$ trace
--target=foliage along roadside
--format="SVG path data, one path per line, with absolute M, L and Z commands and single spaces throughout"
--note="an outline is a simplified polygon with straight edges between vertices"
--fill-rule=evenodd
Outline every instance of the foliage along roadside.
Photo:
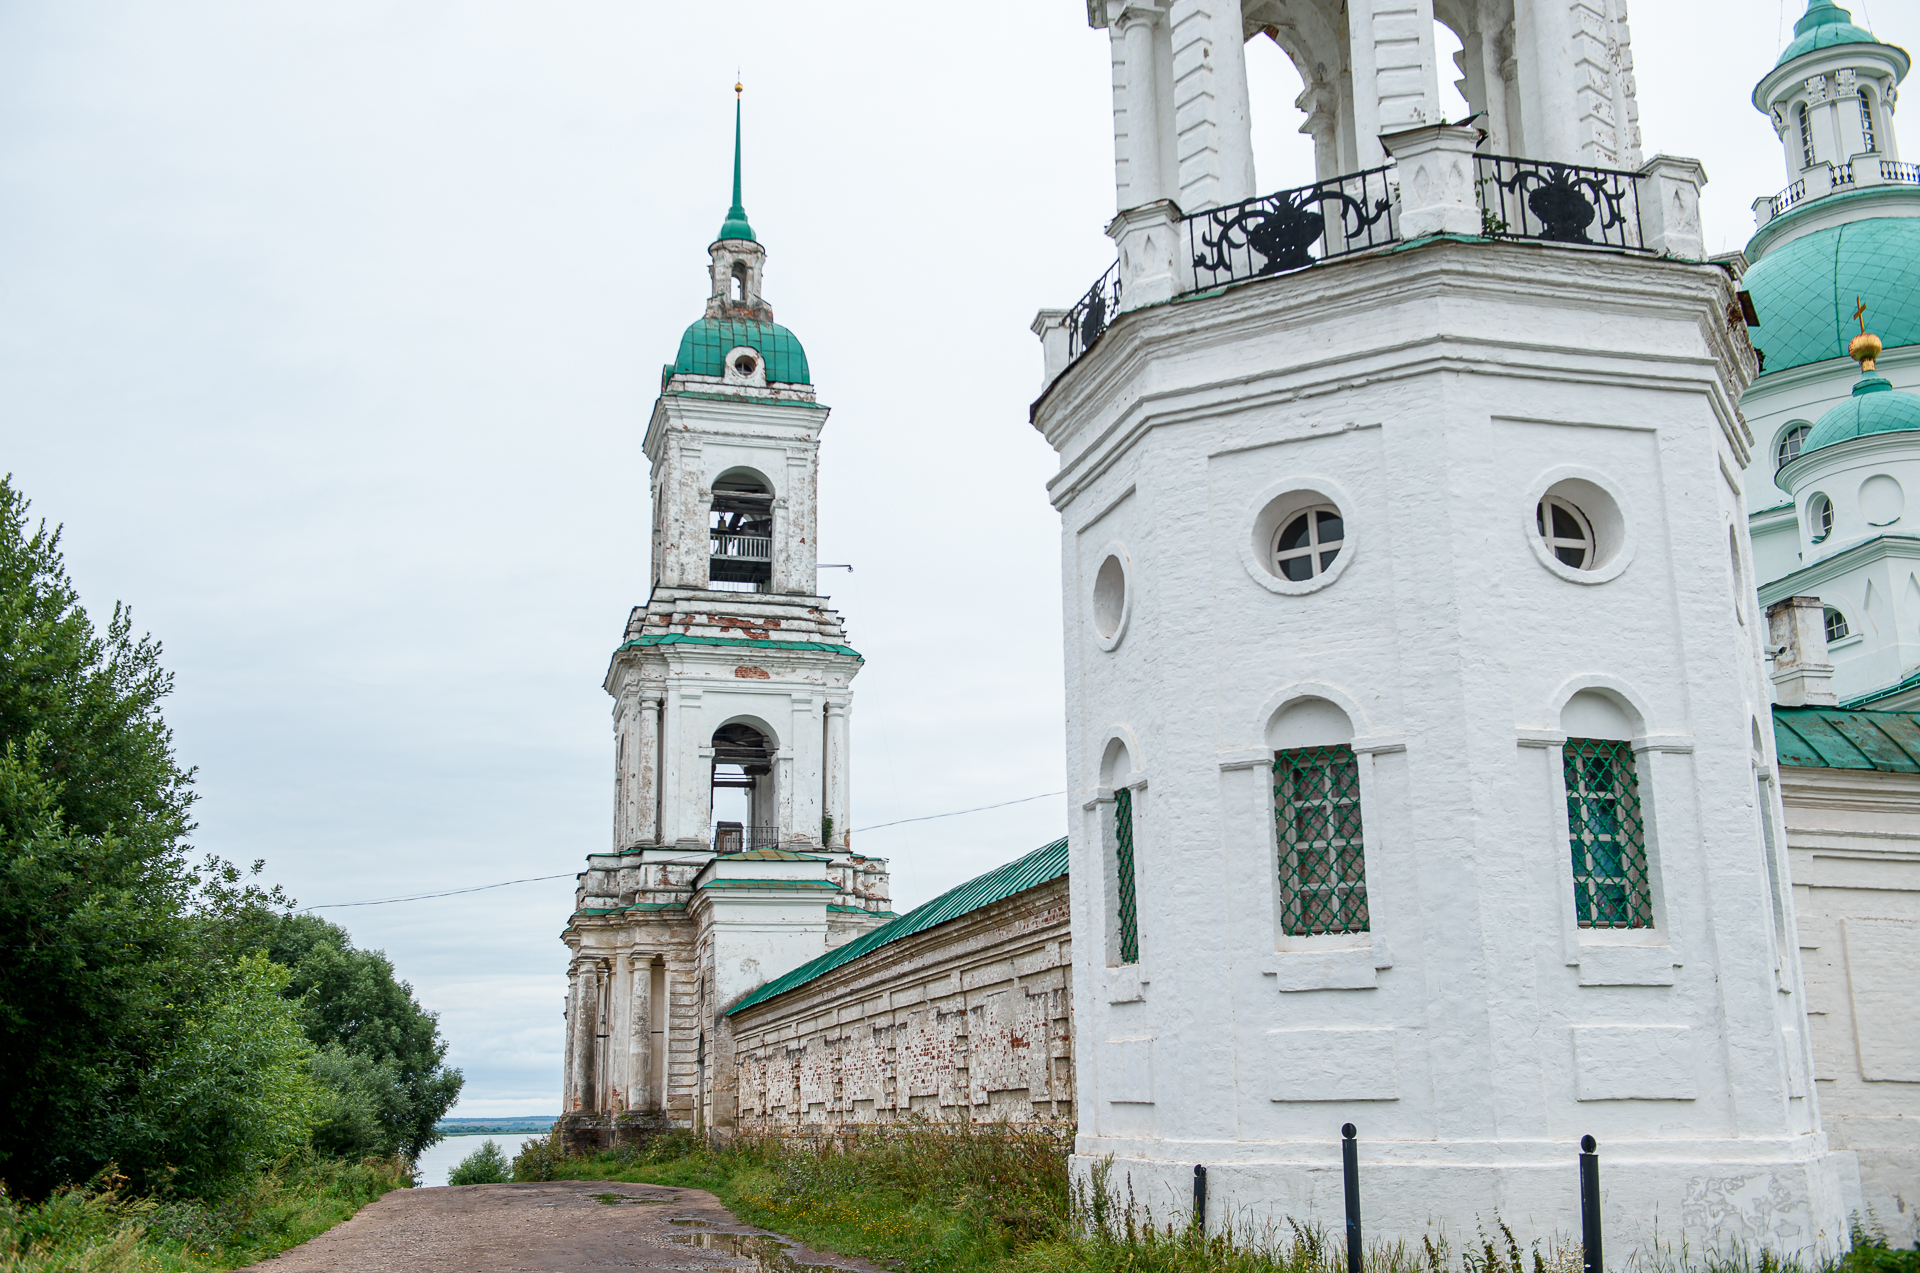
M 1049 1129 L 926 1123 L 810 1139 L 747 1138 L 717 1144 L 682 1133 L 658 1136 L 646 1145 L 575 1158 L 562 1154 L 557 1134 L 525 1142 L 514 1164 L 516 1180 L 614 1180 L 701 1188 L 714 1192 L 740 1219 L 799 1239 L 817 1249 L 862 1256 L 914 1273 L 1345 1273 L 1345 1245 L 1320 1228 L 1300 1225 L 1252 1226 L 1237 1218 L 1223 1231 L 1201 1234 L 1183 1224 L 1159 1222 L 1105 1163 L 1077 1183 L 1069 1177 L 1066 1139 Z M 1495 1217 L 1491 1233 L 1476 1223 L 1472 1239 L 1438 1230 L 1416 1246 L 1376 1244 L 1366 1253 L 1366 1273 L 1578 1273 L 1583 1261 L 1577 1244 L 1534 1244 L 1525 1250 Z M 1711 1259 L 1669 1250 L 1649 1258 L 1635 1257 L 1635 1273 L 1791 1273 L 1800 1266 L 1763 1254 Z M 1920 1249 L 1890 1250 L 1883 1238 L 1856 1230 L 1853 1252 L 1803 1273 L 1920 1273 Z
M 118 604 L 104 630 L 96 630 L 64 568 L 57 530 L 29 523 L 27 502 L 8 479 L 0 479 L 0 1178 L 17 1198 L 38 1199 L 114 1167 L 134 1194 L 212 1202 L 255 1188 L 258 1174 L 309 1145 L 345 1159 L 419 1151 L 439 1137 L 432 1126 L 457 1097 L 462 1077 L 446 1067 L 437 1025 L 379 952 L 356 951 L 340 927 L 290 912 L 291 901 L 217 858 L 190 861 L 194 774 L 179 763 L 159 705 L 173 687 L 152 637 L 135 637 L 130 613 Z
M 63 1273 L 78 1269 L 99 1273 L 211 1273 L 252 1264 L 302 1242 L 351 1217 L 362 1206 L 410 1182 L 409 1165 L 398 1157 L 349 1163 L 303 1151 L 213 1203 L 182 1199 L 164 1203 L 131 1191 L 124 1177 L 106 1177 L 87 1186 L 59 1189 L 43 1202 L 25 1203 L 0 1192 L 0 1273 Z

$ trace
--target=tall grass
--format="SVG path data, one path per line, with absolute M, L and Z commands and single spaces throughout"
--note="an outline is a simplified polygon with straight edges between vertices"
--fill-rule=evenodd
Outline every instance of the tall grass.
M 410 1166 L 398 1158 L 351 1163 L 304 1154 L 283 1161 L 275 1170 L 216 1203 L 158 1200 L 129 1193 L 123 1178 L 107 1174 L 85 1186 L 61 1189 L 42 1203 L 23 1203 L 0 1190 L 0 1273 L 212 1273 L 254 1263 L 331 1228 L 389 1190 L 410 1184 Z
M 1347 1273 L 1345 1239 L 1316 1226 L 1232 1216 L 1201 1233 L 1181 1215 L 1160 1219 L 1133 1198 L 1131 1184 L 1104 1162 L 1076 1183 L 1067 1170 L 1070 1134 L 1053 1129 L 1006 1125 L 924 1122 L 817 1136 L 742 1136 L 719 1142 L 679 1132 L 593 1156 L 567 1157 L 556 1135 L 527 1142 L 515 1162 L 515 1179 L 606 1179 L 698 1187 L 715 1192 L 740 1218 L 825 1249 L 886 1261 L 911 1273 Z M 1577 1239 L 1538 1241 L 1524 1247 L 1496 1217 L 1472 1220 L 1472 1238 L 1437 1228 L 1416 1245 L 1375 1243 L 1364 1254 L 1365 1273 L 1580 1273 L 1584 1261 Z M 1920 1273 L 1920 1250 L 1891 1251 L 1882 1237 L 1856 1230 L 1852 1253 L 1814 1267 L 1782 1262 L 1769 1253 L 1706 1256 L 1662 1245 L 1613 1266 L 1617 1273 Z

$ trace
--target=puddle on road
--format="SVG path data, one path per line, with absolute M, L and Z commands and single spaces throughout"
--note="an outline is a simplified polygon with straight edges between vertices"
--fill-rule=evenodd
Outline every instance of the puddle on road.
M 630 1203 L 654 1205 L 664 1205 L 670 1200 L 662 1198 L 653 1198 L 614 1192 L 605 1192 L 591 1195 L 595 1200 L 605 1205 L 619 1205 L 623 1203 Z
M 747 1267 L 752 1273 L 835 1273 L 831 1266 L 799 1263 L 788 1254 L 788 1248 L 776 1239 L 759 1235 L 724 1233 L 691 1233 L 672 1238 L 675 1243 L 706 1249 L 723 1251 L 746 1259 L 750 1262 Z
M 684 1216 L 668 1217 L 670 1223 L 682 1226 L 706 1226 L 711 1223 L 703 1218 Z

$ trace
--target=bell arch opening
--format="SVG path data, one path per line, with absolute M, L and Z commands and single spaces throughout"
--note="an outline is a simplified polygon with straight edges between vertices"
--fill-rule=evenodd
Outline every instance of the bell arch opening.
M 774 492 L 764 478 L 751 470 L 733 469 L 717 478 L 713 484 L 710 523 L 709 587 L 720 591 L 766 592 L 771 590 Z
M 713 850 L 722 854 L 777 847 L 780 841 L 773 775 L 773 760 L 776 744 L 761 728 L 744 721 L 734 721 L 717 728 L 711 737 L 712 759 L 710 794 Z

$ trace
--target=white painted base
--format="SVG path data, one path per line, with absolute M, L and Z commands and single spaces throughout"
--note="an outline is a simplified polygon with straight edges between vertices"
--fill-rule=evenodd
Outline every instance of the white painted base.
M 1848 1199 L 1859 1197 L 1859 1167 L 1853 1153 L 1829 1150 L 1822 1135 L 1743 1143 L 1747 1158 L 1705 1157 L 1727 1142 L 1642 1141 L 1600 1146 L 1605 1260 L 1617 1268 L 1634 1256 L 1678 1255 L 1761 1247 L 1818 1260 L 1848 1247 Z M 1503 1244 L 1496 1225 L 1505 1223 L 1524 1249 L 1579 1246 L 1580 1225 L 1576 1144 L 1540 1142 L 1363 1142 L 1360 1151 L 1361 1211 L 1366 1244 L 1403 1242 L 1418 1252 L 1423 1238 L 1448 1239 L 1454 1253 L 1479 1245 L 1481 1229 Z M 1288 1219 L 1339 1234 L 1346 1223 L 1339 1142 L 1260 1144 L 1135 1142 L 1081 1136 L 1071 1165 L 1077 1180 L 1087 1180 L 1096 1162 L 1112 1155 L 1109 1191 L 1123 1208 L 1129 1195 L 1158 1223 L 1183 1223 L 1191 1212 L 1194 1164 L 1208 1166 L 1208 1231 L 1232 1228 L 1252 1241 L 1288 1236 Z

